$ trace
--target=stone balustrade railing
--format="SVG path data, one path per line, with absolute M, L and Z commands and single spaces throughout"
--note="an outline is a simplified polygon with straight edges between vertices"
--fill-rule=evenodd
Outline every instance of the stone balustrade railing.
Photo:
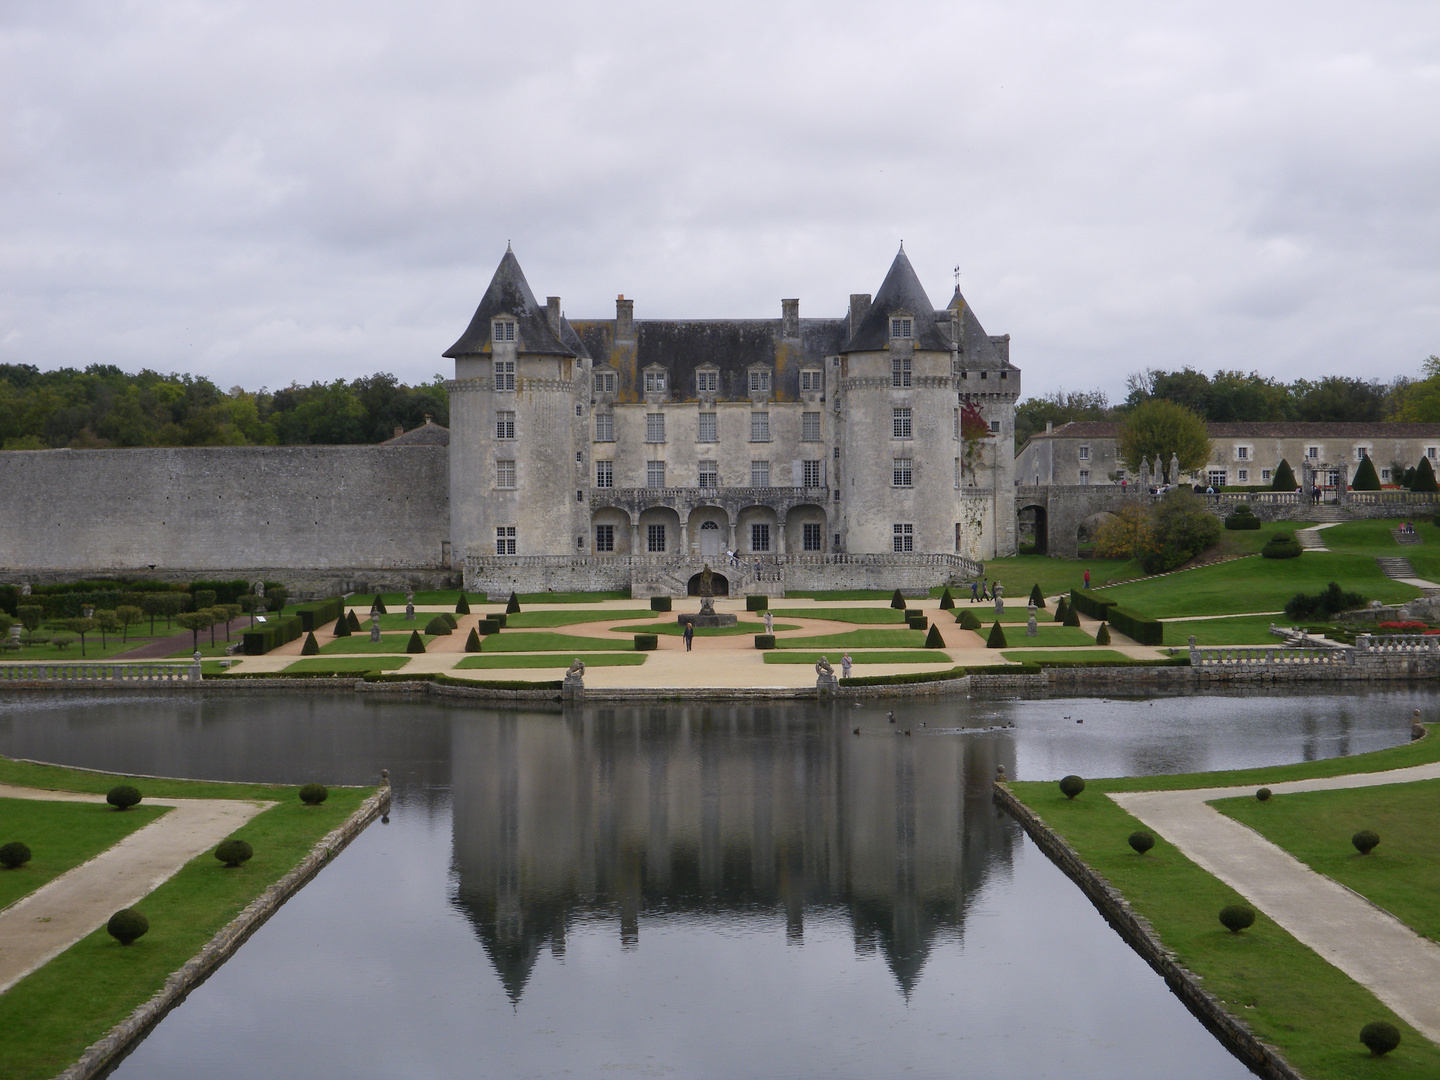
M 760 580 L 779 580 L 784 567 L 863 566 L 882 568 L 932 567 L 938 570 L 953 570 L 971 578 L 984 575 L 984 563 L 951 553 L 785 553 L 751 554 L 741 553 L 739 557 L 743 566 L 753 573 L 756 561 L 760 563 Z M 471 554 L 464 559 L 467 571 L 478 571 L 488 567 L 521 567 L 551 569 L 602 567 L 623 567 L 640 572 L 656 569 L 679 568 L 692 565 L 698 570 L 707 563 L 719 571 L 725 563 L 725 555 L 711 556 L 665 554 L 647 555 L 522 555 L 508 556 Z
M 130 684 L 143 683 L 168 684 L 201 682 L 200 664 L 152 664 L 89 662 L 67 662 L 0 662 L 0 683 L 14 682 L 121 683 Z
M 1361 634 L 1356 637 L 1355 650 L 1361 653 L 1401 655 L 1413 655 L 1440 654 L 1440 636 L 1416 634 Z
M 1191 667 L 1244 666 L 1254 667 L 1275 665 L 1345 666 L 1354 664 L 1354 651 L 1350 649 L 1300 646 L 1218 647 L 1193 647 L 1189 649 Z

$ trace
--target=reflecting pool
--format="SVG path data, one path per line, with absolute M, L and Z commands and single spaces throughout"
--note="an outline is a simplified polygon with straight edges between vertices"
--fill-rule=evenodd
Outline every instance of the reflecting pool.
M 118 1078 L 332 1076 L 359 1078 L 635 1076 L 714 1077 L 1242 1077 L 1247 1075 L 989 797 L 996 766 L 1026 779 L 1217 769 L 1357 753 L 1407 741 L 1411 710 L 1436 711 L 1433 690 L 1102 700 L 1098 699 L 900 701 L 832 705 L 708 703 L 512 710 L 348 694 L 0 696 L 0 754 L 120 771 L 224 779 L 365 783 L 389 767 L 396 797 L 388 823 L 373 825 L 164 1021 L 115 1073 Z

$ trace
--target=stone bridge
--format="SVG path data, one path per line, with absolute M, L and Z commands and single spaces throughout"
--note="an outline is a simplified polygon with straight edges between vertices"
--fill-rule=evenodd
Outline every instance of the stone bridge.
M 1089 545 L 1100 522 L 1126 505 L 1152 505 L 1158 498 L 1142 487 L 1113 485 L 1047 486 L 1020 485 L 1016 489 L 1016 509 L 1020 536 L 1033 535 L 1039 553 L 1075 559 L 1081 546 Z M 1440 495 L 1405 491 L 1357 491 L 1333 488 L 1322 491 L 1319 503 L 1306 495 L 1293 492 L 1232 492 L 1203 497 L 1213 514 L 1224 519 L 1242 502 L 1264 521 L 1293 520 L 1328 522 L 1372 518 L 1403 518 L 1428 519 L 1440 512 Z

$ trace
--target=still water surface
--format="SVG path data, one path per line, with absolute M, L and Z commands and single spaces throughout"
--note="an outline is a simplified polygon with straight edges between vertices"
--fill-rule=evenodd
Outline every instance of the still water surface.
M 1248 1076 L 988 797 L 996 766 L 1028 779 L 1220 769 L 1357 753 L 1405 742 L 1412 708 L 1435 712 L 1434 691 L 1401 690 L 1378 693 L 1102 699 L 901 701 L 861 706 L 697 704 L 517 711 L 354 696 L 0 696 L 0 753 L 97 768 L 228 780 L 373 782 L 382 766 L 392 770 L 395 805 L 152 1033 L 114 1075 L 122 1080 L 328 1076 L 383 1080 L 453 1077 L 1157 1077 L 1218 1080 Z M 884 720 L 891 703 L 910 737 Z

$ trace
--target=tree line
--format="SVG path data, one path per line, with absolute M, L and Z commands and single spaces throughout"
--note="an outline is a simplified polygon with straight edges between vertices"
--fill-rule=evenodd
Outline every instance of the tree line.
M 0 364 L 0 450 L 113 447 L 346 444 L 377 443 L 393 437 L 395 427 L 414 429 L 430 414 L 436 423 L 448 426 L 448 396 L 442 377 L 410 387 L 386 372 L 348 381 L 297 383 L 272 392 L 264 387 L 252 393 L 238 386 L 223 392 L 208 378 L 146 370 L 132 374 L 105 363 L 43 372 L 30 364 Z
M 1288 384 L 1253 372 L 1219 370 L 1211 376 L 1188 366 L 1174 372 L 1151 368 L 1128 376 L 1125 402 L 1111 406 L 1104 391 L 1057 391 L 1021 402 L 1016 409 L 1015 444 L 1017 449 L 1049 422 L 1056 426 L 1073 421 L 1100 420 L 1119 421 L 1138 406 L 1154 401 L 1167 401 L 1183 407 L 1209 423 L 1270 421 L 1347 422 L 1399 421 L 1440 422 L 1440 356 L 1431 355 L 1424 363 L 1420 378 L 1399 377 L 1388 383 L 1340 376 L 1296 380 Z

